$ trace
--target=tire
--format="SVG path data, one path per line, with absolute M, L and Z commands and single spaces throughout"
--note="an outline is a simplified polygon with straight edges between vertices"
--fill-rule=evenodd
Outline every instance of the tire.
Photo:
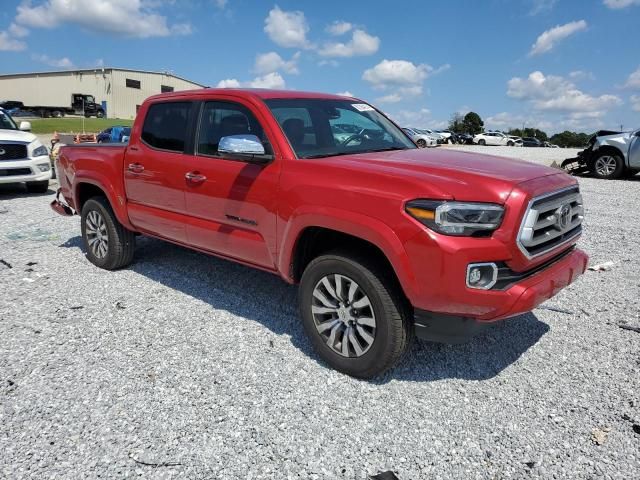
M 126 229 L 117 219 L 106 197 L 98 196 L 87 200 L 82 209 L 81 218 L 81 230 L 87 258 L 95 265 L 106 270 L 114 270 L 130 264 L 133 259 L 135 247 L 135 237 L 134 233 Z M 104 241 L 106 238 L 106 246 Z
M 485 146 L 486 146 L 486 140 L 482 139 L 481 139 L 478 141 L 478 145 Z
M 514 146 L 514 142 L 510 141 L 508 143 L 507 141 L 507 146 L 512 147 Z
M 96 114 L 96 118 L 103 118 L 105 116 L 104 111 L 98 111 Z
M 421 148 L 425 148 L 427 145 L 425 140 L 423 139 L 418 139 L 416 142 L 417 145 Z
M 305 331 L 319 356 L 334 369 L 354 377 L 367 379 L 380 375 L 398 363 L 410 345 L 413 335 L 410 310 L 398 286 L 389 280 L 390 275 L 376 263 L 365 257 L 346 251 L 336 251 L 313 259 L 306 268 L 301 279 L 298 295 L 300 313 Z M 344 335 L 349 335 L 345 353 L 343 340 Z M 343 285 L 342 295 L 338 291 L 338 280 Z M 327 288 L 325 281 L 332 287 L 334 296 Z M 340 305 L 337 309 L 325 308 L 329 305 Z M 365 306 L 353 307 L 364 302 Z M 353 282 L 356 286 L 351 295 Z M 342 303 L 338 302 L 337 297 L 342 298 Z M 354 316 L 353 311 L 359 312 Z
M 621 177 L 624 171 L 624 159 L 618 154 L 610 152 L 604 152 L 594 160 L 592 170 L 595 177 L 601 179 L 616 179 Z
M 52 117 L 55 118 L 62 118 L 62 112 L 58 110 L 56 110 L 52 112 Z
M 46 193 L 48 190 L 49 182 L 47 179 L 46 181 L 32 182 L 27 182 L 26 185 L 27 191 L 30 193 Z

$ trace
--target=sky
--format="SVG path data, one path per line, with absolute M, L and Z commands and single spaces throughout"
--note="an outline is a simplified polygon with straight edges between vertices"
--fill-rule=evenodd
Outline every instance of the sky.
M 453 114 L 474 111 L 481 115 L 488 129 L 535 127 L 551 133 L 566 130 L 590 132 L 599 129 L 640 128 L 640 0 L 459 0 L 441 1 L 325 0 L 321 1 L 207 0 L 0 0 L 0 73 L 17 73 L 106 66 L 169 72 L 207 86 L 282 88 L 353 95 L 377 106 L 403 126 L 444 129 Z

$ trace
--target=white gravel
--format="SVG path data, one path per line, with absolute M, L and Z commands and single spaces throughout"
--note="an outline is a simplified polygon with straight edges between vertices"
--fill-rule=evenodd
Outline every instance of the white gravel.
M 543 164 L 549 166 L 560 166 L 563 160 L 574 157 L 583 149 L 559 148 L 521 147 L 493 146 L 465 145 L 444 145 L 437 148 L 467 151 L 500 156 L 525 160 Z
M 591 255 L 592 263 L 615 262 L 609 271 L 590 272 L 535 312 L 510 320 L 464 346 L 417 343 L 399 368 L 374 382 L 357 381 L 327 368 L 317 360 L 304 336 L 295 307 L 296 290 L 274 276 L 147 238 L 139 238 L 134 265 L 110 274 L 94 267 L 83 257 L 78 218 L 57 217 L 47 206 L 53 195 L 28 195 L 21 190 L 0 187 L 0 398 L 0 478 L 237 478 L 364 479 L 383 470 L 395 470 L 400 479 L 437 478 L 483 479 L 492 478 L 640 478 L 640 333 L 618 326 L 640 327 L 640 221 L 640 178 L 625 181 L 580 180 L 586 204 L 585 233 L 580 245 Z

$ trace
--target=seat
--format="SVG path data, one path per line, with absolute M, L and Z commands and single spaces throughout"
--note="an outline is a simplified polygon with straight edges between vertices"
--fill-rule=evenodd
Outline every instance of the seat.
M 295 118 L 291 118 L 286 120 L 282 123 L 282 127 L 286 136 L 289 140 L 294 149 L 302 145 L 304 140 L 305 133 L 304 122 L 302 119 Z

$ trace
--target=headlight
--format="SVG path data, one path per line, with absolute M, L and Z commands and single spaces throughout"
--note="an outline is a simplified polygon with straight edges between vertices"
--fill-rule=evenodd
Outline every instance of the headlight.
M 484 203 L 467 203 L 451 201 L 420 200 L 409 201 L 405 206 L 407 213 L 434 231 L 447 235 L 458 236 L 471 236 L 475 234 L 488 233 L 498 228 L 503 218 L 504 208 L 500 205 Z
M 34 157 L 42 156 L 46 156 L 48 155 L 48 151 L 46 147 L 43 145 L 41 145 L 39 146 L 33 150 L 32 155 Z

